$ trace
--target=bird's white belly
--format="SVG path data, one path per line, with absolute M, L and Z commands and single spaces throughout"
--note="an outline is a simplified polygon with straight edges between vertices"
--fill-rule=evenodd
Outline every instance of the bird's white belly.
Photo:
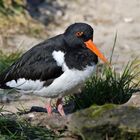
M 96 65 L 91 65 L 93 66 L 88 66 L 83 70 L 69 69 L 64 72 L 61 76 L 55 79 L 51 85 L 47 87 L 43 87 L 43 88 L 37 91 L 36 90 L 34 94 L 41 96 L 52 97 L 62 97 L 62 96 L 74 93 L 77 89 L 83 85 L 86 79 L 90 77 L 95 70 Z

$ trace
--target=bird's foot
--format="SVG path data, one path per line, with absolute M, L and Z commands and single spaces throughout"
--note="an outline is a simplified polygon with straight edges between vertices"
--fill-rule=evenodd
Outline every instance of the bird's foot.
M 51 104 L 47 104 L 46 107 L 45 107 L 48 113 L 48 116 L 51 116 L 52 114 L 52 109 Z
M 60 104 L 56 107 L 58 108 L 58 112 L 59 112 L 61 116 L 65 116 L 65 112 L 64 111 L 63 106 L 64 105 Z
M 57 108 L 59 113 L 60 113 L 61 116 L 65 116 L 65 114 L 62 103 L 62 99 L 58 99 L 56 105 Z

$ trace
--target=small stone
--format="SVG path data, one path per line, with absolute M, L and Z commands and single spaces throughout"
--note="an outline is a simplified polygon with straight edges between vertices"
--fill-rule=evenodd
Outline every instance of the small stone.
M 32 113 L 30 114 L 28 114 L 29 119 L 30 118 L 34 118 L 36 116 Z
M 130 17 L 126 17 L 125 19 L 124 17 L 124 22 L 129 23 L 133 22 L 134 20 L 134 19 Z
M 1 98 L 0 101 L 0 103 L 8 103 L 13 99 L 11 99 L 6 95 L 2 95 L 0 98 Z

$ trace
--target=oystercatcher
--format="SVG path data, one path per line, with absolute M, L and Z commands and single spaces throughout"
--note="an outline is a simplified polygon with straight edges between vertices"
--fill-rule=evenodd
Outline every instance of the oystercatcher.
M 93 28 L 89 25 L 85 23 L 74 23 L 67 28 L 63 34 L 58 35 L 43 42 L 35 46 L 22 55 L 19 59 L 0 75 L 0 88 L 6 89 L 7 88 L 13 88 L 23 93 L 28 94 L 33 94 L 38 96 L 42 96 L 46 97 L 50 99 L 46 106 L 45 106 L 49 115 L 50 115 L 52 111 L 51 106 L 51 98 L 57 98 L 56 106 L 59 113 L 63 116 L 65 115 L 62 104 L 62 97 L 76 92 L 84 83 L 86 79 L 90 77 L 95 70 L 98 61 L 98 57 L 106 63 L 107 63 L 107 60 L 94 44 L 93 41 Z

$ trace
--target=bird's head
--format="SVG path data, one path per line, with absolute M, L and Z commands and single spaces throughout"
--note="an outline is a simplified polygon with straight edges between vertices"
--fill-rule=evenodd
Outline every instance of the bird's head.
M 74 49 L 82 47 L 86 47 L 92 51 L 94 53 L 102 60 L 106 63 L 108 63 L 107 59 L 104 56 L 98 49 L 93 42 L 93 35 L 94 31 L 92 27 L 89 25 L 85 23 L 75 23 L 71 25 L 65 30 L 64 35 L 64 39 L 68 47 L 70 47 Z

